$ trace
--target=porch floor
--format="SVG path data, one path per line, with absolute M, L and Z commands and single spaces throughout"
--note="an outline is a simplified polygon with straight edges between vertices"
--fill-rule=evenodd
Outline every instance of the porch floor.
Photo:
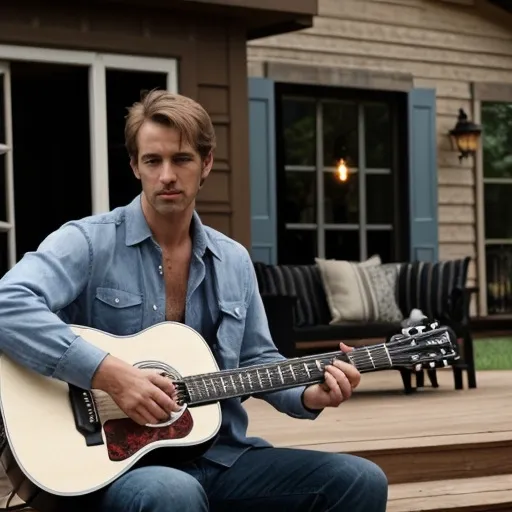
M 277 446 L 357 454 L 374 461 L 386 471 L 390 484 L 388 512 L 399 512 L 455 510 L 487 511 L 494 510 L 512 510 L 512 371 L 480 371 L 477 376 L 478 389 L 455 391 L 452 370 L 439 370 L 439 388 L 433 390 L 426 381 L 426 387 L 411 395 L 404 395 L 399 373 L 390 371 L 364 375 L 360 386 L 352 399 L 337 409 L 327 409 L 314 421 L 297 420 L 279 413 L 263 401 L 252 398 L 244 402 L 250 418 L 249 434 L 263 437 Z

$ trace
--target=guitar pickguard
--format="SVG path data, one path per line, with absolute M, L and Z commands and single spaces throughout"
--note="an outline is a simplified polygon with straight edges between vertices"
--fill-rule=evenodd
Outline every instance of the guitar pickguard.
M 130 457 L 148 445 L 157 441 L 166 440 L 181 439 L 187 436 L 191 431 L 193 427 L 193 419 L 191 414 L 187 409 L 175 422 L 170 425 L 162 427 L 149 427 L 139 425 L 129 418 L 108 420 L 103 426 L 106 440 L 108 453 L 110 460 L 115 461 L 121 461 Z

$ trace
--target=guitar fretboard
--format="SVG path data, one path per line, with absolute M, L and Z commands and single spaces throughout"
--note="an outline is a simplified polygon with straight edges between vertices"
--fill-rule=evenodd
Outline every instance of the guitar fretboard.
M 187 377 L 183 379 L 187 389 L 187 400 L 188 405 L 204 404 L 230 398 L 252 395 L 264 392 L 277 391 L 308 384 L 323 382 L 325 366 L 332 363 L 336 359 L 351 363 L 361 372 L 372 371 L 392 367 L 392 360 L 385 343 L 369 347 L 362 347 L 354 350 L 348 355 L 343 352 L 334 352 L 317 356 L 310 356 L 285 360 L 268 364 L 253 366 L 243 369 L 227 370 L 218 372 Z

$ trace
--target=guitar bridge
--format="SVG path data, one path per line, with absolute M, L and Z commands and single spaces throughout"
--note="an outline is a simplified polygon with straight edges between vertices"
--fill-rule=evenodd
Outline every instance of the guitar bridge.
M 69 395 L 75 423 L 76 429 L 84 436 L 87 446 L 95 446 L 104 444 L 102 433 L 102 428 L 96 408 L 95 402 L 91 392 L 77 387 L 73 385 L 69 384 Z

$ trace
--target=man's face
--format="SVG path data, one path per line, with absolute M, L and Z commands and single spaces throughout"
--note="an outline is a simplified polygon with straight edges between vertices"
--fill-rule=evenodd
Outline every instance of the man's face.
M 149 204 L 160 214 L 178 213 L 186 210 L 195 204 L 195 199 L 200 188 L 201 179 L 206 179 L 211 169 L 213 161 L 211 154 L 203 162 L 198 152 L 183 139 L 180 147 L 180 133 L 175 129 L 147 120 L 141 127 L 138 133 L 138 162 L 130 162 L 136 177 L 141 180 L 143 192 Z

